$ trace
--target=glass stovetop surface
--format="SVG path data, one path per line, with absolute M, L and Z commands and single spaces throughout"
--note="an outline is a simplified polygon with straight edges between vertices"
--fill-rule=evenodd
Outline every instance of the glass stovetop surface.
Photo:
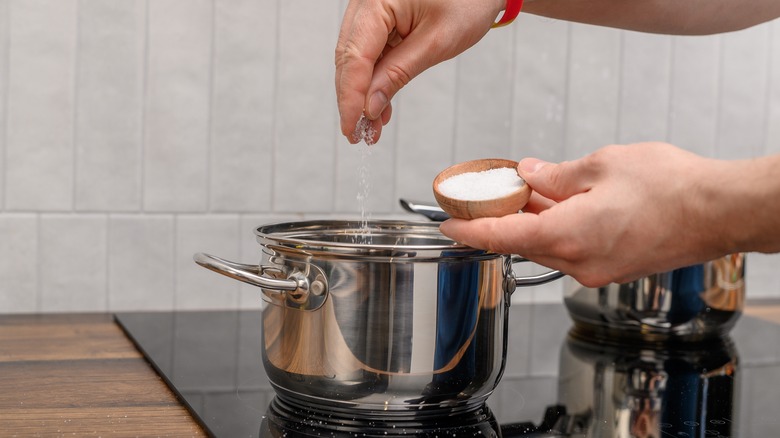
M 743 315 L 727 339 L 705 345 L 647 349 L 631 345 L 609 347 L 581 340 L 569 334 L 573 325 L 562 304 L 512 305 L 510 309 L 507 361 L 503 377 L 484 408 L 471 413 L 425 422 L 387 423 L 334 420 L 327 414 L 308 411 L 277 397 L 263 369 L 261 359 L 261 311 L 201 311 L 122 313 L 115 315 L 118 322 L 183 403 L 211 435 L 219 437 L 322 436 L 459 436 L 684 437 L 735 437 L 760 438 L 780 436 L 780 325 Z

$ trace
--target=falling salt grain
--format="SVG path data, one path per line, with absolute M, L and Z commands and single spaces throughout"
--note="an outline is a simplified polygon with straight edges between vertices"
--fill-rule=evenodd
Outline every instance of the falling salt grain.
M 468 201 L 474 201 L 501 198 L 518 190 L 524 186 L 525 182 L 513 168 L 498 168 L 475 172 L 468 172 L 452 176 L 439 183 L 438 188 L 441 194 L 450 198 Z
M 366 116 L 362 114 L 356 125 L 355 130 L 353 134 L 353 141 L 358 142 L 363 141 L 367 145 L 372 146 L 375 142 L 376 131 L 373 127 L 371 121 Z
M 361 214 L 360 228 L 359 233 L 353 239 L 353 243 L 359 243 L 364 244 L 371 243 L 371 233 L 369 225 L 370 215 L 367 211 L 367 202 L 370 196 L 371 187 L 370 180 L 370 159 L 372 147 L 361 148 L 361 162 L 358 171 L 359 186 L 358 188 L 357 199 Z M 362 115 L 357 124 L 352 138 L 357 142 L 363 141 L 368 146 L 373 146 L 376 132 L 369 119 Z

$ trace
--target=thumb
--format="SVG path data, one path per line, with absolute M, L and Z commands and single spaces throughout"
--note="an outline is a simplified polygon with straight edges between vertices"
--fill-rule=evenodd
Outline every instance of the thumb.
M 518 173 L 529 185 L 533 190 L 546 198 L 556 201 L 567 199 L 574 195 L 588 191 L 590 188 L 580 164 L 576 161 L 564 162 L 556 164 L 547 162 L 534 158 L 527 158 L 520 161 L 518 165 Z
M 388 42 L 388 46 L 376 64 L 370 86 L 366 98 L 366 108 L 369 118 L 373 120 L 378 118 L 397 92 L 424 71 L 463 52 L 478 42 L 488 31 L 496 15 L 492 8 L 480 9 L 476 15 L 470 1 L 461 1 L 459 5 L 451 7 L 449 2 L 439 2 L 438 8 L 422 8 L 412 21 L 396 22 L 396 30 L 409 25 L 408 31 L 398 31 Z
M 369 119 L 376 120 L 388 106 L 396 93 L 422 72 L 442 61 L 439 57 L 424 49 L 430 45 L 423 43 L 425 36 L 413 33 L 390 50 L 386 50 L 374 68 L 373 77 L 366 96 L 365 108 Z

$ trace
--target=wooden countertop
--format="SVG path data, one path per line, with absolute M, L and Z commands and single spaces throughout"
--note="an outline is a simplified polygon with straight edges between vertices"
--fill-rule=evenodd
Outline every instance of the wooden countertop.
M 116 324 L 110 314 L 55 314 L 51 315 L 0 315 L 0 431 L 11 436 L 171 436 L 182 437 L 207 435 Z M 780 304 L 748 305 L 745 314 L 780 324 Z
M 4 436 L 173 436 L 177 437 L 206 436 L 205 432 L 176 398 L 114 321 L 110 314 L 62 314 L 58 315 L 0 315 L 0 430 Z

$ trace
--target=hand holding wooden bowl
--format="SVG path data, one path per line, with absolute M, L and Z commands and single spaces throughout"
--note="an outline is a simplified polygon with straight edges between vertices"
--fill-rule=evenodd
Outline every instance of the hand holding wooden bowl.
M 440 207 L 453 218 L 472 219 L 483 217 L 499 217 L 519 212 L 527 203 L 531 194 L 531 189 L 516 172 L 518 162 L 504 159 L 480 159 L 456 164 L 439 173 L 433 181 L 433 189 L 435 198 Z

